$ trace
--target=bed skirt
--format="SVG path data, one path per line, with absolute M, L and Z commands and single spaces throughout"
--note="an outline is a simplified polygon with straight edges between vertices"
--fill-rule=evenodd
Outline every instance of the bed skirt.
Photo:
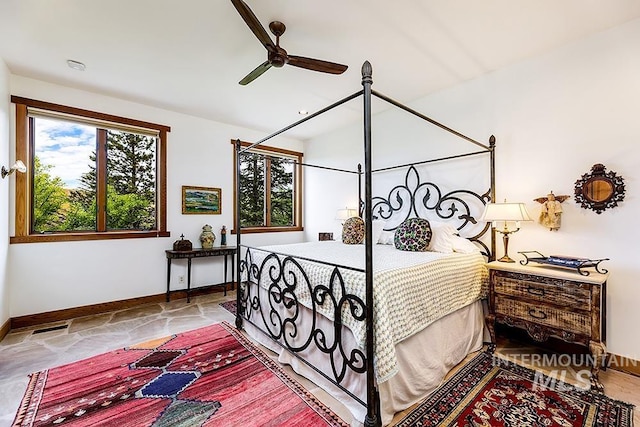
M 396 350 L 399 366 L 399 372 L 387 380 L 378 384 L 381 403 L 381 416 L 383 425 L 388 425 L 396 413 L 408 408 L 423 399 L 440 385 L 447 373 L 470 353 L 481 349 L 483 342 L 484 322 L 482 301 L 476 301 L 432 323 L 421 331 L 409 337 L 396 345 Z M 309 379 L 347 407 L 351 413 L 353 426 L 362 425 L 367 409 L 342 390 L 273 341 L 249 322 L 244 322 L 245 329 L 252 338 L 279 355 L 278 359 L 281 363 L 290 365 L 295 372 Z M 366 375 L 349 372 L 341 384 L 361 400 L 366 401 Z M 326 355 L 306 349 L 302 356 L 315 367 L 322 367 L 327 365 Z M 327 322 L 324 326 L 330 330 L 331 321 L 319 315 L 319 322 Z M 344 336 L 355 343 L 353 336 L 345 327 Z M 327 373 L 331 372 L 328 365 Z M 338 414 L 345 418 L 345 414 Z

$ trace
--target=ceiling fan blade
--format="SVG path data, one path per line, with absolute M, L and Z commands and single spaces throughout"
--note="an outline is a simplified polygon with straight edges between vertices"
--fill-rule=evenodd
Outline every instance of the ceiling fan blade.
M 254 34 L 269 52 L 276 52 L 277 48 L 264 28 L 256 16 L 244 1 L 240 0 L 231 0 L 234 6 L 245 22 Z
M 238 83 L 241 85 L 245 85 L 251 82 L 268 70 L 272 65 L 268 62 L 270 61 L 266 61 L 257 67 L 246 76 Z
M 298 67 L 316 71 L 334 74 L 341 74 L 347 70 L 348 66 L 327 61 L 290 55 L 288 57 L 288 64 Z

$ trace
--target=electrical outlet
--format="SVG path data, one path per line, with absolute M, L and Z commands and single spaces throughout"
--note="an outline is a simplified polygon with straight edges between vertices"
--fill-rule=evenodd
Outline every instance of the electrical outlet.
M 185 283 L 185 279 L 184 275 L 179 275 L 178 277 L 178 281 L 180 284 L 184 284 Z

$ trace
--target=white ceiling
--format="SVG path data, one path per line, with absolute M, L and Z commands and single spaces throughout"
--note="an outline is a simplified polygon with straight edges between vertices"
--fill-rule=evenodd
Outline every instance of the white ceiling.
M 297 110 L 315 111 L 361 89 L 360 67 L 366 59 L 373 64 L 375 89 L 403 103 L 545 52 L 572 41 L 640 17 L 639 0 L 309 0 L 245 0 L 267 30 L 270 21 L 281 20 L 288 28 L 279 43 L 290 53 L 349 65 L 349 69 L 342 75 L 323 74 L 290 66 L 273 68 L 245 87 L 237 82 L 266 59 L 266 50 L 250 31 L 229 0 L 0 0 L 0 53 L 11 73 L 129 100 L 182 113 L 270 132 L 300 119 Z M 360 104 L 351 103 L 349 109 L 297 128 L 287 135 L 305 139 L 359 116 Z M 80 72 L 67 67 L 67 58 L 86 63 L 86 71 Z

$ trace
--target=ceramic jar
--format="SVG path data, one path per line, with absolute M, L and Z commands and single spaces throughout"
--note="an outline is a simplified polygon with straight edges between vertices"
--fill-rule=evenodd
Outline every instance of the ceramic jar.
M 207 224 L 202 227 L 202 231 L 200 235 L 200 239 L 201 245 L 203 249 L 209 249 L 213 248 L 214 242 L 216 237 L 212 230 L 212 227 Z

